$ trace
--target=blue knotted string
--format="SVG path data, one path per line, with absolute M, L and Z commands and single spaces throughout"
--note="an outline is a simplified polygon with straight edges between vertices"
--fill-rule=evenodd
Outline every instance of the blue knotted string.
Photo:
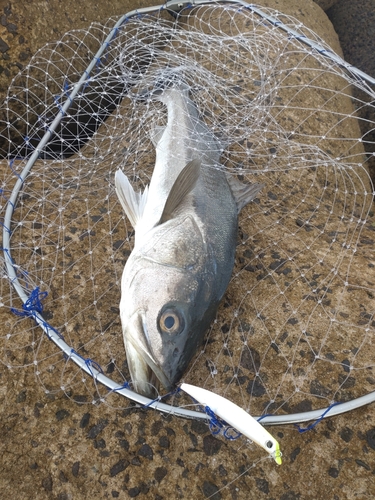
M 75 354 L 77 356 L 82 360 L 83 360 L 89 371 L 91 376 L 95 379 L 95 376 L 92 370 L 92 368 L 96 369 L 99 373 L 103 374 L 104 373 L 100 365 L 95 361 L 90 358 L 86 358 L 82 356 L 78 353 L 72 348 L 70 352 L 71 354 Z
M 206 414 L 210 417 L 209 427 L 212 434 L 215 435 L 219 434 L 221 430 L 222 430 L 224 426 L 223 422 L 219 420 L 215 413 L 212 411 L 210 407 L 206 406 L 205 407 L 204 409 Z
M 9 203 L 10 203 L 13 208 L 15 207 L 13 203 L 9 201 L 8 197 L 5 194 L 4 190 L 2 189 L 0 189 L 0 196 L 1 196 Z
M 86 364 L 93 378 L 94 376 L 94 375 L 91 369 L 92 368 L 96 369 L 99 373 L 103 374 L 104 373 L 100 365 L 96 361 L 89 358 L 86 358 L 85 360 L 85 364 Z
M 213 435 L 218 435 L 222 430 L 222 435 L 229 440 L 234 440 L 238 439 L 241 435 L 241 433 L 232 427 L 228 425 L 225 421 L 220 419 L 212 410 L 209 406 L 205 406 L 204 410 L 206 414 L 209 418 L 209 429 Z M 201 405 L 191 396 L 190 396 L 193 401 L 203 409 Z M 182 389 L 178 386 L 176 393 Z
M 142 408 L 146 408 L 145 409 L 149 407 L 153 404 L 160 401 L 161 397 L 158 396 L 156 399 L 152 400 L 147 404 L 142 406 Z
M 164 395 L 160 395 L 156 398 L 152 400 L 148 403 L 144 405 L 139 405 L 144 409 L 146 409 L 150 407 L 155 403 L 159 402 L 164 399 L 171 396 L 178 394 L 181 390 L 179 386 L 177 388 Z M 130 388 L 130 384 L 126 382 L 124 386 L 117 388 L 119 389 L 114 389 L 114 391 L 121 389 L 122 387 L 129 388 Z
M 86 76 L 86 78 L 84 84 L 82 88 L 82 92 L 84 92 L 87 86 L 89 86 L 91 81 L 90 73 L 86 70 L 85 69 L 84 73 Z
M 61 332 L 60 332 L 54 328 L 48 323 L 44 321 L 43 320 L 43 325 L 47 331 L 46 333 L 49 339 L 51 340 L 51 336 L 49 332 L 49 331 L 53 331 L 60 339 L 64 340 L 64 338 Z
M 151 406 L 152 404 L 160 401 L 163 399 L 176 394 L 180 391 L 180 389 L 179 387 L 174 390 L 173 390 L 166 394 L 161 396 L 160 395 L 156 398 L 153 400 L 152 400 L 147 404 L 142 406 L 142 408 L 147 408 Z
M 34 316 L 36 312 L 40 314 L 43 312 L 43 305 L 41 301 L 48 295 L 48 292 L 40 292 L 37 286 L 31 293 L 29 297 L 26 302 L 22 306 L 22 311 L 15 308 L 11 308 L 11 312 L 18 316 L 25 317 L 27 316 L 30 317 Z
M 18 316 L 23 317 L 35 317 L 38 312 L 38 322 L 43 325 L 47 337 L 51 340 L 51 336 L 49 332 L 52 331 L 60 338 L 64 341 L 64 338 L 62 334 L 54 328 L 40 316 L 43 311 L 43 307 L 42 300 L 47 297 L 48 293 L 47 291 L 41 292 L 39 291 L 39 287 L 36 287 L 30 294 L 28 298 L 24 304 L 22 304 L 22 310 L 14 308 L 10 309 L 12 313 Z M 27 280 L 26 282 L 26 287 L 28 288 Z M 25 273 L 25 274 L 27 278 L 27 273 Z M 6 251 L 5 249 L 2 250 Z
M 224 421 L 218 418 L 214 412 L 212 411 L 210 407 L 206 406 L 204 409 L 206 413 L 210 418 L 209 427 L 212 434 L 215 435 L 220 434 L 221 430 L 224 437 L 229 440 L 234 440 L 238 439 L 241 435 L 237 430 L 231 427 Z
M 59 101 L 60 101 L 60 97 L 61 96 L 58 95 L 54 96 L 54 100 L 59 110 L 63 117 L 65 114 L 65 113 L 62 107 L 62 106 Z
M 259 422 L 263 419 L 269 416 L 273 416 L 273 414 L 265 414 L 261 416 L 256 420 Z
M 312 429 L 319 423 L 323 420 L 326 414 L 335 406 L 341 404 L 340 402 L 336 402 L 336 403 L 331 404 L 322 414 L 316 421 L 304 428 L 299 426 L 298 424 L 294 424 L 297 428 L 299 433 L 303 433 L 308 431 Z
M 70 101 L 71 105 L 73 103 L 73 99 L 70 97 L 70 93 L 69 91 L 70 87 L 68 79 L 65 79 L 64 82 L 63 86 L 64 92 L 67 96 Z
M 23 184 L 24 180 L 21 176 L 21 175 L 16 172 L 13 168 L 13 164 L 15 160 L 15 158 L 12 158 L 9 162 L 9 167 L 14 174 L 22 181 Z M 25 140 L 27 139 L 28 142 L 28 138 L 26 136 Z
M 116 392 L 121 390 L 122 389 L 129 389 L 130 385 L 129 387 L 129 382 L 125 381 L 123 385 L 110 390 L 110 392 Z
M 3 222 L 0 221 L 0 225 L 9 233 L 7 234 L 11 234 L 11 233 L 10 229 L 6 226 L 5 226 Z
M 241 433 L 232 427 L 227 427 L 224 432 L 223 434 L 226 439 L 230 440 L 234 440 L 238 439 L 241 435 Z
M 12 265 L 14 266 L 14 263 L 10 253 L 9 249 L 1 247 L 0 246 L 0 250 L 4 252 L 8 257 Z M 10 231 L 7 227 L 6 229 L 10 232 Z M 3 225 L 2 223 L 3 227 L 6 227 Z

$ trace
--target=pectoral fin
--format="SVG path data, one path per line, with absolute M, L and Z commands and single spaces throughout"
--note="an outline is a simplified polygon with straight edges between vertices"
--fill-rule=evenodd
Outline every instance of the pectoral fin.
M 254 199 L 258 193 L 265 185 L 258 183 L 249 184 L 245 184 L 239 181 L 231 175 L 227 175 L 227 180 L 237 204 L 238 214 L 241 210 L 241 209 Z
M 196 159 L 192 160 L 185 166 L 176 179 L 170 191 L 167 199 L 164 208 L 159 224 L 161 224 L 172 218 L 175 211 L 194 187 L 199 177 L 201 164 L 200 160 Z
M 126 175 L 121 170 L 117 170 L 115 177 L 115 187 L 118 198 L 125 212 L 134 229 L 136 227 L 137 223 L 142 217 L 145 205 L 146 205 L 148 193 L 148 187 L 146 187 L 143 193 L 135 192 Z

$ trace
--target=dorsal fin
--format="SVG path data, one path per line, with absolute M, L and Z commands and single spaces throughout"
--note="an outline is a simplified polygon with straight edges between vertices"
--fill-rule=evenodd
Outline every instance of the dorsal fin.
M 227 175 L 227 180 L 230 187 L 233 195 L 237 204 L 238 214 L 241 210 L 241 209 L 254 199 L 258 193 L 265 185 L 258 183 L 249 184 L 245 184 L 238 180 L 234 177 L 228 174 Z
M 174 183 L 170 191 L 163 210 L 159 223 L 161 224 L 172 218 L 175 211 L 194 187 L 199 177 L 201 162 L 200 160 L 194 159 L 187 163 L 186 165 L 179 174 Z
M 118 198 L 125 212 L 134 229 L 135 229 L 138 222 L 142 217 L 147 200 L 148 192 L 148 187 L 147 185 L 143 193 L 135 192 L 126 175 L 119 169 L 116 171 L 115 178 L 115 187 Z
M 157 146 L 164 132 L 166 127 L 164 126 L 160 126 L 156 125 L 152 127 L 150 133 L 150 138 L 155 148 Z

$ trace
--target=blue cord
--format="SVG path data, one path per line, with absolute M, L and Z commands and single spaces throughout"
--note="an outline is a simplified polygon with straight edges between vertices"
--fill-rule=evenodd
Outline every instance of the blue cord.
M 295 425 L 297 428 L 299 433 L 303 433 L 313 429 L 316 425 L 322 421 L 327 413 L 335 406 L 341 404 L 340 402 L 336 402 L 336 403 L 331 404 L 322 414 L 316 421 L 304 428 L 299 426 L 300 425 L 296 424 Z

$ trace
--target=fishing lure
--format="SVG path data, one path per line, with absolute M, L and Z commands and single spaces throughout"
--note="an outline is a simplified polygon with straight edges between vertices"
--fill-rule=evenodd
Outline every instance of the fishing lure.
M 218 416 L 224 420 L 228 424 L 245 436 L 260 446 L 272 456 L 278 465 L 282 463 L 280 447 L 277 441 L 260 423 L 244 410 L 237 405 L 225 398 L 205 389 L 194 386 L 189 384 L 183 383 L 180 388 L 187 393 L 202 405 L 207 406 Z

